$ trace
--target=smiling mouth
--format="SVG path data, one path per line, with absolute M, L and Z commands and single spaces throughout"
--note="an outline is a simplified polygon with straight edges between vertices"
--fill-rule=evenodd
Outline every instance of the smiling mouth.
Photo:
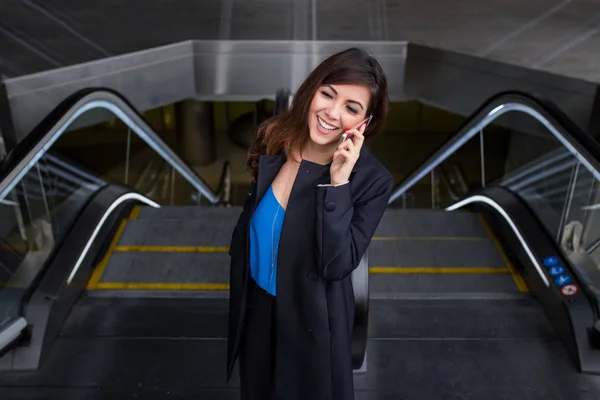
M 328 131 L 334 131 L 340 128 L 337 127 L 327 123 L 318 116 L 317 117 L 317 121 L 321 128 Z

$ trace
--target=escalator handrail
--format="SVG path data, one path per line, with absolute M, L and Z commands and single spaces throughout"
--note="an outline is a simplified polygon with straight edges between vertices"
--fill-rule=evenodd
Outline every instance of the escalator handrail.
M 99 87 L 80 90 L 64 100 L 43 120 L 13 149 L 9 152 L 0 165 L 0 199 L 4 198 L 22 178 L 51 147 L 73 121 L 88 110 L 95 108 L 103 108 L 108 110 L 121 120 L 145 142 L 159 154 L 197 190 L 212 203 L 216 204 L 220 199 L 219 194 L 215 194 L 204 180 L 191 168 L 166 144 L 129 101 L 119 93 L 111 89 Z
M 454 135 L 404 179 L 393 192 L 388 203 L 389 204 L 398 199 L 430 172 L 444 161 L 484 128 L 505 113 L 512 111 L 520 111 L 530 115 L 544 125 L 565 148 L 594 175 L 596 179 L 600 180 L 600 145 L 571 120 L 566 114 L 551 101 L 537 97 L 527 93 L 516 91 L 508 91 L 497 94 L 489 99 L 467 119 Z
M 22 317 L 18 317 L 8 323 L 0 332 L 0 352 L 2 352 L 6 347 L 10 346 L 13 342 L 19 338 L 22 332 L 27 326 L 27 321 Z

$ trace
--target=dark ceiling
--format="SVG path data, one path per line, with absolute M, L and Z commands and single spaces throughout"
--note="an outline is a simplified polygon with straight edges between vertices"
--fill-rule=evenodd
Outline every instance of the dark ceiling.
M 222 0 L 105 0 L 98 2 L 76 0 L 1 0 L 0 27 L 0 68 L 5 76 L 14 77 L 132 52 L 191 39 L 256 40 L 301 40 L 406 41 L 483 57 L 596 82 L 600 82 L 600 1 L 596 0 L 368 0 Z

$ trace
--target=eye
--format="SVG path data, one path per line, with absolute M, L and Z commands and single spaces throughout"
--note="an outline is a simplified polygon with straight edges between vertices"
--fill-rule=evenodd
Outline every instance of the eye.
M 326 91 L 324 91 L 324 90 L 320 92 L 326 97 L 330 99 L 334 98 L 333 97 L 331 94 Z
M 358 110 L 356 108 L 349 106 L 347 106 L 348 111 L 349 111 L 353 114 L 358 114 Z

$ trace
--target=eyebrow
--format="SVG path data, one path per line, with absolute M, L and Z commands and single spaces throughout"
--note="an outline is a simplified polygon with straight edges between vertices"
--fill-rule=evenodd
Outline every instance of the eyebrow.
M 361 107 L 360 108 L 364 110 L 364 108 L 362 104 L 358 101 L 354 100 L 347 100 L 347 102 L 356 104 Z M 332 90 L 335 94 L 337 97 L 338 93 L 331 85 L 324 85 L 327 87 Z

